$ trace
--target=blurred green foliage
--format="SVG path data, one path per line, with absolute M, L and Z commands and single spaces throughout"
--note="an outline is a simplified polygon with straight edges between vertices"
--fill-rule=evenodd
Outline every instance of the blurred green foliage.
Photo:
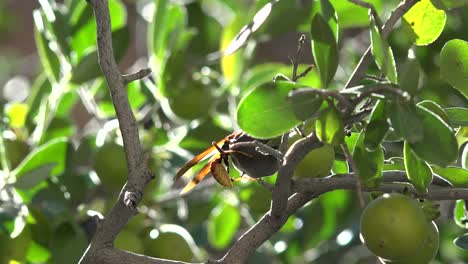
M 291 1 L 203 0 L 191 1 L 147 0 L 131 1 L 109 0 L 115 56 L 121 63 L 134 41 L 148 51 L 142 59 L 154 71 L 150 78 L 131 83 L 127 89 L 131 105 L 138 122 L 144 151 L 151 154 L 150 167 L 157 177 L 146 189 L 140 214 L 134 218 L 118 236 L 116 247 L 154 256 L 189 261 L 204 261 L 209 256 L 219 256 L 246 230 L 269 210 L 271 193 L 256 182 L 242 181 L 229 190 L 216 185 L 209 176 L 186 199 L 173 196 L 173 175 L 187 160 L 239 128 L 259 138 L 271 138 L 285 133 L 305 121 L 315 128 L 315 118 L 319 116 L 320 140 L 334 145 L 343 142 L 343 121 L 336 102 L 327 98 L 327 105 L 315 96 L 298 99 L 287 95 L 296 88 L 326 88 L 333 91 L 343 87 L 369 43 L 375 44 L 372 51 L 376 59 L 368 71 L 371 78 L 360 83 L 367 85 L 376 79 L 398 84 L 413 97 L 409 102 L 396 100 L 394 95 L 380 94 L 381 103 L 370 103 L 373 109 L 369 122 L 355 125 L 345 140 L 355 159 L 365 184 L 372 186 L 380 183 L 382 171 L 410 167 L 411 180 L 422 193 L 428 187 L 429 171 L 433 171 L 457 187 L 468 186 L 467 164 L 468 148 L 467 51 L 468 1 L 422 0 L 385 39 L 381 34 L 378 19 L 384 20 L 400 1 L 372 0 L 379 17 L 368 17 L 368 10 L 347 1 Z M 35 41 L 39 65 L 26 99 L 15 100 L 5 96 L 8 83 L 3 74 L 22 61 L 0 49 L 0 84 L 6 83 L 1 100 L 0 149 L 0 263 L 77 263 L 86 248 L 94 230 L 92 216 L 98 213 L 106 214 L 114 203 L 127 175 L 121 136 L 107 85 L 98 66 L 93 10 L 84 0 L 40 1 L 41 6 L 33 12 Z M 249 258 L 250 263 L 375 263 L 375 258 L 359 241 L 358 219 L 361 211 L 354 192 L 337 190 L 313 200 L 289 219 L 285 226 Z M 455 220 L 440 219 L 440 250 L 434 263 L 451 263 L 468 261 L 468 253 L 451 242 L 466 231 L 466 206 L 459 201 L 454 212 Z M 4 9 L 0 3 L 0 34 L 16 23 L 16 17 Z M 344 173 L 349 170 L 340 148 L 335 148 L 335 162 L 332 171 Z M 222 54 L 245 24 L 247 32 L 237 39 L 240 49 L 228 57 Z M 317 66 L 295 83 L 291 61 L 298 64 L 297 74 L 303 73 L 311 63 Z M 306 35 L 305 47 L 299 52 L 296 45 L 301 33 Z M 138 20 L 138 28 L 131 27 L 128 16 Z M 466 239 L 463 235 L 456 243 L 466 249 Z M 237 177 L 241 174 L 232 167 L 230 176 Z M 263 179 L 273 185 L 276 176 Z M 415 103 L 430 99 L 430 106 Z M 193 176 L 202 163 L 187 173 Z M 453 204 L 445 207 L 450 218 Z M 426 19 L 423 25 L 415 25 L 422 17 Z M 409 149 L 403 155 L 403 141 Z M 177 247 L 180 255 L 169 251 Z M 122 71 L 133 72 L 134 67 Z

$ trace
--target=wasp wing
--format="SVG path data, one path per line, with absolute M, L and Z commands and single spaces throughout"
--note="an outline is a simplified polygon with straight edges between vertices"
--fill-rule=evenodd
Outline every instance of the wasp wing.
M 204 179 L 206 175 L 210 172 L 211 163 L 215 160 L 220 158 L 220 154 L 218 154 L 214 156 L 210 158 L 210 159 L 197 174 L 183 189 L 180 194 L 183 194 L 188 192 L 195 187 L 198 183 Z

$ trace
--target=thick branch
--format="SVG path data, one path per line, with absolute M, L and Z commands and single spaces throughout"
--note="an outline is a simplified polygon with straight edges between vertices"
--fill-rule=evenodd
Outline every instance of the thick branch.
M 398 5 L 384 24 L 382 28 L 382 37 L 386 38 L 397 21 L 412 7 L 420 0 L 404 0 Z M 357 85 L 360 79 L 364 76 L 367 69 L 371 62 L 372 58 L 371 49 L 370 45 L 359 62 L 350 78 L 345 86 L 345 88 L 351 87 Z
M 294 143 L 289 149 L 286 153 L 284 160 L 278 172 L 278 175 L 272 195 L 272 199 L 271 214 L 275 217 L 280 217 L 284 215 L 287 204 L 287 200 L 290 193 L 290 186 L 291 182 L 290 180 L 296 167 L 299 163 L 306 155 L 309 152 L 313 149 L 320 147 L 323 144 L 313 135 L 310 137 L 302 138 Z
M 145 158 L 142 153 L 139 139 L 138 126 L 130 106 L 125 87 L 125 81 L 118 69 L 113 53 L 112 42 L 110 17 L 108 7 L 108 0 L 88 0 L 93 8 L 96 21 L 97 31 L 97 42 L 99 63 L 107 82 L 118 119 L 123 140 L 128 168 L 128 182 L 123 188 L 116 204 L 111 210 L 107 218 L 99 226 L 87 250 L 80 263 L 109 263 L 102 261 L 95 261 L 103 256 L 102 251 L 107 250 L 112 247 L 113 242 L 116 236 L 129 220 L 135 213 L 135 206 L 140 202 L 145 185 L 151 180 L 152 176 L 147 167 Z
M 244 263 L 248 257 L 252 253 L 282 227 L 290 215 L 300 208 L 311 199 L 316 197 L 312 195 L 304 193 L 296 193 L 290 197 L 287 203 L 287 206 L 282 217 L 278 218 L 272 215 L 271 210 L 268 212 L 253 226 L 236 241 L 223 258 L 218 261 L 218 263 L 227 263 L 231 264 L 240 263 Z

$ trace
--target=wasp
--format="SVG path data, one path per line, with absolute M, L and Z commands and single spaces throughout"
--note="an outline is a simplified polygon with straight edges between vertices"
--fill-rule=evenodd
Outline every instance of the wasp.
M 207 162 L 191 181 L 187 184 L 181 192 L 181 194 L 188 192 L 191 190 L 210 173 L 219 184 L 229 188 L 233 187 L 233 182 L 239 179 L 234 179 L 229 176 L 229 156 L 233 164 L 242 174 L 254 179 L 257 179 L 262 177 L 271 175 L 278 171 L 280 164 L 278 158 L 272 155 L 260 152 L 250 143 L 255 140 L 266 144 L 270 141 L 256 139 L 243 132 L 238 131 L 229 135 L 217 142 L 213 142 L 211 146 L 186 163 L 176 174 L 175 181 L 185 174 L 191 168 L 206 158 L 210 157 Z M 271 146 L 276 149 L 279 146 Z

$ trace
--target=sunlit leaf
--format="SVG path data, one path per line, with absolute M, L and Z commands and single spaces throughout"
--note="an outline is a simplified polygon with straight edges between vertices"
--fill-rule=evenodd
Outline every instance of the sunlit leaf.
M 302 122 L 296 118 L 291 103 L 287 98 L 290 91 L 296 87 L 295 83 L 283 81 L 277 81 L 264 84 L 254 89 L 250 93 L 246 94 L 239 104 L 237 112 L 237 120 L 241 129 L 251 135 L 258 138 L 270 138 L 278 136 Z
M 389 81 L 396 84 L 398 80 L 395 62 L 392 50 L 386 40 L 382 35 L 380 30 L 375 20 L 374 16 L 371 15 L 371 29 L 372 53 L 374 57 L 377 64 L 381 70 L 383 74 L 387 77 Z
M 468 224 L 467 213 L 465 207 L 465 201 L 463 200 L 457 200 L 456 203 L 455 208 L 454 206 L 453 217 L 454 219 L 456 224 L 462 228 L 468 229 Z
M 457 187 L 468 187 L 468 169 L 466 169 L 458 167 L 452 167 L 442 168 L 437 166 L 433 166 L 432 168 L 435 173 L 448 181 L 453 185 Z
M 406 24 L 410 28 L 413 35 L 412 36 L 416 45 L 421 46 L 427 45 L 433 42 L 438 38 L 442 31 L 445 25 L 446 17 L 445 11 L 438 9 L 433 5 L 431 0 L 421 0 L 414 5 L 403 17 L 403 20 Z
M 422 193 L 426 193 L 429 185 L 431 184 L 433 177 L 432 171 L 429 165 L 424 161 L 418 158 L 415 154 L 411 149 L 406 141 L 404 144 L 404 163 L 408 178 L 418 192 Z
M 450 84 L 457 89 L 468 98 L 468 71 L 465 69 L 468 69 L 468 42 L 459 39 L 455 39 L 447 42 L 442 49 L 440 55 L 440 66 L 441 78 Z
M 458 107 L 452 107 L 450 108 L 446 108 L 445 111 L 449 118 L 451 123 L 455 126 L 468 126 L 468 108 Z
M 345 134 L 343 120 L 340 112 L 333 106 L 329 105 L 327 108 L 321 111 L 318 118 L 316 122 L 316 133 L 318 138 L 321 142 L 335 146 L 340 144 L 343 142 Z
M 323 88 L 327 88 L 330 82 L 334 77 L 338 66 L 338 62 L 339 56 L 335 36 L 332 30 L 327 22 L 321 14 L 317 13 L 312 20 L 310 32 L 311 32 L 311 39 L 312 51 L 315 61 L 316 66 L 320 75 L 321 81 L 323 85 Z
M 65 164 L 65 157 L 68 140 L 63 138 L 58 138 L 47 143 L 35 149 L 24 159 L 12 173 L 16 176 L 17 180 L 21 179 L 26 173 L 33 170 L 43 166 L 47 164 L 54 163 L 55 165 L 51 173 L 51 176 L 56 176 L 63 172 Z
M 215 248 L 222 249 L 229 245 L 233 238 L 239 226 L 240 222 L 240 215 L 239 210 L 231 205 L 226 204 L 222 204 L 214 208 L 208 220 L 208 240 Z
M 311 118 L 315 115 L 322 104 L 323 100 L 318 94 L 309 93 L 307 94 L 299 94 L 296 96 L 293 95 L 288 97 L 291 102 L 293 110 L 296 116 L 300 120 L 306 120 Z

